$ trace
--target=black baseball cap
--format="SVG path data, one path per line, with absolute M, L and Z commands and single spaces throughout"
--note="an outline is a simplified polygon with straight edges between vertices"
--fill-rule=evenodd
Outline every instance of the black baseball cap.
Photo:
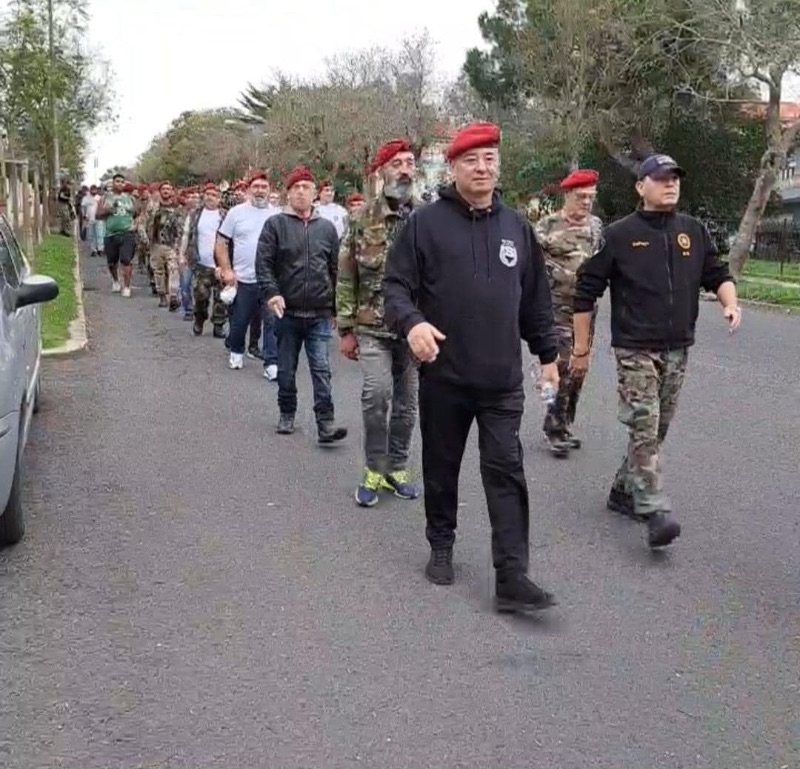
M 672 157 L 662 154 L 656 154 L 647 158 L 641 163 L 638 176 L 639 180 L 649 177 L 657 177 L 666 173 L 674 173 L 681 177 L 685 177 L 685 172 Z

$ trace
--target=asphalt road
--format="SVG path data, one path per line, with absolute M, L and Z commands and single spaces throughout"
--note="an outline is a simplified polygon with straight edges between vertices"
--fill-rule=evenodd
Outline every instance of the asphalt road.
M 556 593 L 561 605 L 538 620 L 499 617 L 491 611 L 488 530 L 474 444 L 464 463 L 456 584 L 448 589 L 429 585 L 421 574 L 427 555 L 421 504 L 396 501 L 366 512 L 351 497 L 360 470 L 358 369 L 337 359 L 334 385 L 339 418 L 353 431 L 345 446 L 326 451 L 315 446 L 306 369 L 301 370 L 301 430 L 291 437 L 277 437 L 275 391 L 255 364 L 231 373 L 219 340 L 192 337 L 189 324 L 157 307 L 143 287 L 128 301 L 110 293 L 98 260 L 84 261 L 92 349 L 80 358 L 46 363 L 45 403 L 32 432 L 25 495 L 29 526 L 25 542 L 0 553 L 0 765 L 6 769 L 262 769 L 501 769 L 775 769 L 800 767 L 800 416 L 800 318 L 746 310 L 741 334 L 730 339 L 715 306 L 704 305 L 688 381 L 666 451 L 666 477 L 685 533 L 665 556 L 652 555 L 643 545 L 643 529 L 604 510 L 604 497 L 625 442 L 615 418 L 614 377 L 605 320 L 580 417 L 586 448 L 564 463 L 544 453 L 537 433 L 541 407 L 530 397 L 525 429 L 533 514 L 533 577 Z

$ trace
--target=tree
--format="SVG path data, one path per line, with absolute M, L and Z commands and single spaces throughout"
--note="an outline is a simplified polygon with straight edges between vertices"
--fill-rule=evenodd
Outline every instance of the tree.
M 99 180 L 100 184 L 104 184 L 107 182 L 112 180 L 115 175 L 122 174 L 126 180 L 133 182 L 137 181 L 138 177 L 135 170 L 126 166 L 116 165 L 110 168 L 109 168 L 101 175 Z
M 730 254 L 730 263 L 733 274 L 739 276 L 747 260 L 752 242 L 779 175 L 786 163 L 787 155 L 800 135 L 800 120 L 785 124 L 780 120 L 784 80 L 789 73 L 796 71 L 800 54 L 800 0 L 692 0 L 693 14 L 681 31 L 684 36 L 693 38 L 716 53 L 729 83 L 753 82 L 766 92 L 766 105 L 755 110 L 763 118 L 765 147 L 759 163 L 757 175 Z
M 258 127 L 245 125 L 241 122 L 239 113 L 233 109 L 186 111 L 172 122 L 165 133 L 154 138 L 148 148 L 138 159 L 135 172 L 138 178 L 148 182 L 153 182 L 168 179 L 177 184 L 184 185 L 196 184 L 206 180 L 230 179 L 246 173 L 251 164 L 257 166 L 265 159 L 263 131 Z
M 406 135 L 421 150 L 435 133 L 439 118 L 440 89 L 435 74 L 435 45 L 426 32 L 403 41 L 395 51 L 369 48 L 344 53 L 326 60 L 326 72 L 322 78 L 312 81 L 300 81 L 275 72 L 271 83 L 261 86 L 249 85 L 240 98 L 243 123 L 261 124 L 268 138 L 267 145 L 271 165 L 279 173 L 300 162 L 310 165 L 315 172 L 340 178 L 342 184 L 356 184 L 376 147 L 389 138 Z
M 0 25 L 0 121 L 7 135 L 10 152 L 41 159 L 50 167 L 54 138 L 59 138 L 62 165 L 72 175 L 79 175 L 85 153 L 87 138 L 91 131 L 112 118 L 111 106 L 113 95 L 110 89 L 110 70 L 95 52 L 88 51 L 85 46 L 88 17 L 88 0 L 53 0 L 53 34 L 51 42 L 48 26 L 47 0 L 16 0 Z

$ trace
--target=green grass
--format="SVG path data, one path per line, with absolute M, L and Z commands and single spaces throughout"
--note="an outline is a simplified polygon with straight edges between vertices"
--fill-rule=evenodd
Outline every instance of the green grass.
M 783 263 L 783 273 L 781 275 L 781 266 L 779 262 L 756 260 L 748 260 L 743 271 L 743 277 L 748 278 L 773 280 L 800 285 L 800 262 Z
M 44 304 L 42 308 L 42 339 L 44 350 L 59 347 L 69 339 L 69 325 L 77 316 L 77 300 L 75 292 L 74 270 L 75 256 L 73 239 L 56 234 L 49 234 L 35 251 L 34 268 L 36 273 L 48 276 L 57 281 L 60 290 L 57 298 L 51 302 Z
M 777 285 L 761 282 L 756 277 L 755 281 L 746 275 L 738 282 L 737 287 L 738 296 L 741 299 L 800 309 L 800 285 Z

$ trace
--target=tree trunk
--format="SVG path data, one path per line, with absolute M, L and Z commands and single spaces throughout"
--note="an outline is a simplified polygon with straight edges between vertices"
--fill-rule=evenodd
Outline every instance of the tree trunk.
M 766 125 L 767 149 L 761 159 L 759 175 L 756 179 L 753 191 L 740 223 L 735 240 L 729 255 L 729 263 L 732 274 L 736 278 L 740 277 L 746 264 L 754 238 L 775 183 L 786 163 L 787 155 L 795 142 L 800 126 L 800 121 L 784 128 L 781 123 L 780 113 L 782 94 L 782 81 L 785 70 L 777 67 L 769 74 L 769 94 L 766 110 Z
M 773 153 L 769 151 L 765 156 L 760 172 L 742 218 L 733 244 L 729 256 L 729 266 L 735 279 L 740 277 L 749 255 L 752 244 L 777 177 L 777 172 L 773 163 L 767 156 L 771 157 Z

